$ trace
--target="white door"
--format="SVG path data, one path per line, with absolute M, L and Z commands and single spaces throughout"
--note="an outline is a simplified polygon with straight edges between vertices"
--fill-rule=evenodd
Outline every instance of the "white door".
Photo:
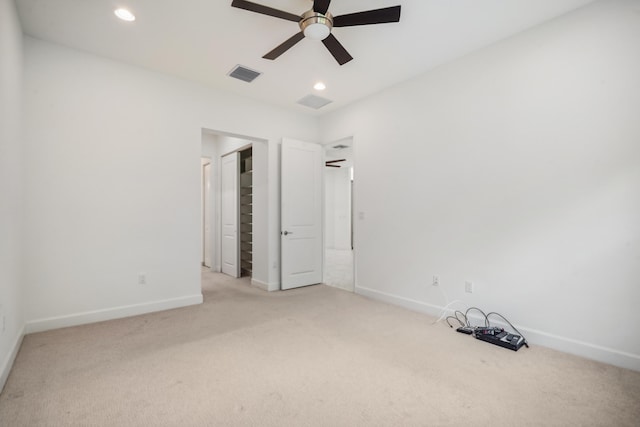
M 323 154 L 321 145 L 288 139 L 283 139 L 281 157 L 281 284 L 283 290 L 320 283 L 322 279 L 323 242 L 322 237 L 322 204 Z
M 207 267 L 211 267 L 211 243 L 212 239 L 211 230 L 211 185 L 210 181 L 211 173 L 211 163 L 206 163 L 203 167 L 203 192 L 202 196 L 203 212 L 203 265 Z
M 239 277 L 240 273 L 239 265 L 238 224 L 238 207 L 239 203 L 238 194 L 238 186 L 239 164 L 238 159 L 239 153 L 235 152 L 222 157 L 221 165 L 221 268 L 223 273 L 235 277 Z

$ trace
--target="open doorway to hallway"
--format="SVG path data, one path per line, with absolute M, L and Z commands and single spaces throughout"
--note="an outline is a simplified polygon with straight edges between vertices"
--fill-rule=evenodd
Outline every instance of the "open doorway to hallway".
M 353 186 L 354 170 L 352 137 L 325 145 L 325 158 L 327 162 L 325 170 L 325 243 L 324 281 L 327 285 L 354 292 L 354 276 L 353 214 Z

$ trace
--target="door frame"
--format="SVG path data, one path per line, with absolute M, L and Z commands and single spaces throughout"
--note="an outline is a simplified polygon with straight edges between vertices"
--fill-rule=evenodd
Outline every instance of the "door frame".
M 211 189 L 212 185 L 212 172 L 213 168 L 211 158 L 207 157 L 202 157 L 201 160 L 202 184 L 201 195 L 202 217 L 202 266 L 211 269 L 213 262 L 212 255 L 213 233 L 212 216 L 211 208 L 212 204 L 212 193 Z M 207 221 L 209 225 L 209 229 L 207 231 Z
M 212 246 L 214 253 L 212 261 L 215 265 L 213 271 L 221 272 L 220 251 L 220 238 L 219 233 L 221 221 L 220 214 L 220 155 L 249 146 L 253 146 L 254 177 L 259 180 L 259 184 L 254 190 L 254 213 L 257 218 L 253 224 L 259 229 L 254 231 L 253 239 L 254 253 L 253 262 L 254 266 L 251 284 L 267 291 L 275 291 L 280 289 L 279 276 L 279 210 L 276 206 L 279 202 L 279 175 L 277 170 L 279 166 L 278 153 L 280 139 L 271 139 L 235 133 L 212 128 L 201 128 L 201 144 L 200 157 L 211 157 L 213 166 L 212 207 L 214 237 Z M 240 144 L 232 148 L 224 141 L 228 139 L 244 140 L 245 144 Z

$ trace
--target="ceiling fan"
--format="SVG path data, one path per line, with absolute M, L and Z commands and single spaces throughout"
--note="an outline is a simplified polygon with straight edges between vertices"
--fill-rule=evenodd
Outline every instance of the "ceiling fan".
M 339 159 L 337 160 L 330 160 L 325 162 L 325 166 L 328 167 L 340 168 L 342 166 L 334 164 L 337 163 L 346 161 L 346 159 Z
M 262 57 L 266 59 L 274 60 L 306 37 L 318 40 L 320 39 L 341 66 L 354 59 L 331 33 L 332 27 L 343 27 L 398 22 L 400 18 L 401 6 L 396 6 L 360 12 L 342 15 L 334 17 L 328 11 L 331 0 L 313 0 L 313 8 L 301 15 L 297 15 L 244 0 L 232 0 L 232 7 L 238 8 L 291 21 L 298 23 L 301 31 L 290 38 Z

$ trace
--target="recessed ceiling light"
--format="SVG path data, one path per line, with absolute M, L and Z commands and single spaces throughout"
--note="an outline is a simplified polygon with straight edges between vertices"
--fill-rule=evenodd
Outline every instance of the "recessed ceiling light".
M 322 82 L 318 82 L 314 85 L 314 89 L 320 91 L 322 91 L 326 89 L 326 85 Z
M 130 11 L 126 9 L 121 8 L 114 11 L 115 15 L 122 20 L 132 22 L 130 21 L 135 21 L 135 15 L 133 15 Z

